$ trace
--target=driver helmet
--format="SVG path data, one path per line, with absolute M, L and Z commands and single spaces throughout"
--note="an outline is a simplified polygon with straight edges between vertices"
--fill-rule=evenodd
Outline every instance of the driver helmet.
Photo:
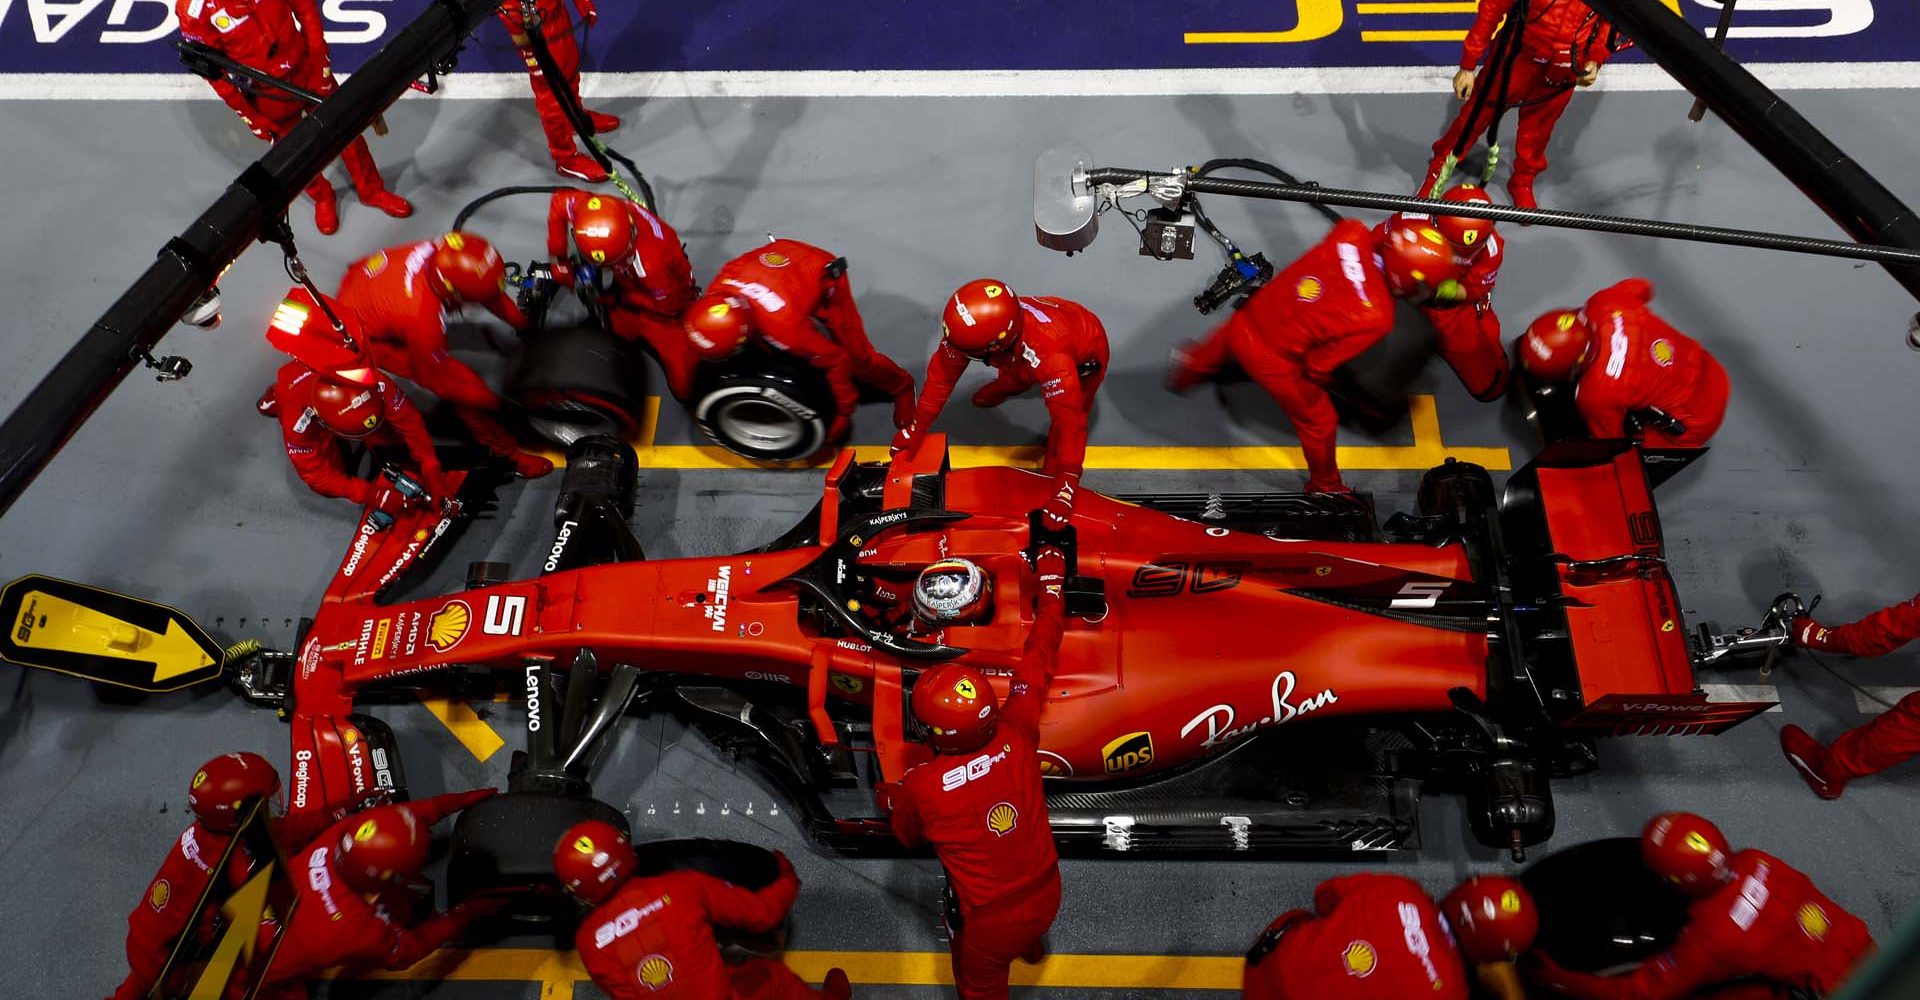
M 1440 909 L 1468 961 L 1477 964 L 1512 961 L 1530 949 L 1539 929 L 1538 910 L 1529 892 L 1518 880 L 1505 876 L 1494 875 L 1469 877 L 1441 900 Z
M 1729 859 L 1732 852 L 1728 841 L 1713 823 L 1696 814 L 1684 812 L 1670 812 L 1653 817 L 1641 835 L 1642 858 L 1647 867 L 1689 896 L 1702 897 L 1714 893 L 1730 876 Z
M 982 747 L 992 736 L 997 725 L 998 707 L 997 696 L 984 674 L 969 666 L 951 663 L 937 666 L 921 674 L 915 683 L 911 697 L 911 707 L 925 741 L 937 751 L 947 753 L 966 753 Z
M 1476 253 L 1494 229 L 1494 223 L 1490 220 L 1460 216 L 1435 215 L 1435 226 L 1455 249 L 1466 254 Z M 1440 195 L 1441 200 L 1464 204 L 1490 205 L 1494 203 L 1484 189 L 1472 183 L 1460 183 Z
M 1010 350 L 1019 344 L 1022 330 L 1022 311 L 1018 297 L 1005 282 L 991 278 L 974 280 L 960 287 L 946 302 L 941 319 L 942 336 L 946 343 L 961 354 L 979 360 Z
M 231 833 L 239 826 L 242 808 L 248 799 L 274 796 L 281 787 L 279 774 L 263 756 L 249 752 L 232 752 L 213 758 L 201 767 L 190 781 L 188 804 L 199 823 L 213 832 Z
M 1522 365 L 1529 375 L 1539 382 L 1557 382 L 1570 380 L 1583 371 L 1592 353 L 1592 332 L 1582 313 L 1567 308 L 1542 314 L 1530 324 L 1521 338 L 1520 353 Z
M 386 405 L 378 387 L 356 384 L 316 373 L 309 380 L 308 407 L 323 426 L 336 435 L 351 440 L 363 440 L 379 430 L 386 420 Z
M 375 892 L 412 881 L 422 871 L 428 858 L 430 835 L 422 822 L 405 806 L 387 805 L 368 810 L 347 824 L 334 854 L 337 869 L 346 882 L 361 891 Z
M 915 583 L 912 602 L 914 616 L 924 622 L 939 625 L 965 625 L 979 623 L 986 618 L 991 607 L 992 579 L 975 563 L 965 558 L 947 558 L 931 564 L 920 573 Z
M 586 820 L 567 829 L 557 841 L 554 851 L 555 876 L 567 891 L 588 904 L 599 905 L 613 895 L 633 874 L 637 860 L 628 836 L 612 824 L 601 820 Z
M 684 331 L 695 354 L 705 361 L 719 361 L 731 357 L 744 348 L 752 332 L 751 309 L 746 301 L 733 295 L 710 292 L 694 302 L 685 314 L 682 322 Z
M 435 278 L 434 287 L 444 301 L 485 303 L 503 294 L 506 275 L 504 259 L 488 240 L 470 233 L 450 232 L 435 241 L 428 269 Z

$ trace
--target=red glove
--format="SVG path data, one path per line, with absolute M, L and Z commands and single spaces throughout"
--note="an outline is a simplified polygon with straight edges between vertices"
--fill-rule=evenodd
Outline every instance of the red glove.
M 1060 594 L 1065 581 L 1066 561 L 1064 553 L 1057 545 L 1046 545 L 1038 553 L 1034 562 L 1041 586 L 1046 593 L 1056 596 Z
M 523 478 L 531 479 L 541 477 L 552 472 L 554 467 L 551 461 L 541 456 L 528 452 L 518 452 L 511 458 L 516 474 Z
M 551 262 L 549 266 L 553 280 L 560 285 L 570 288 L 574 286 L 576 276 L 570 261 L 557 259 Z
M 1790 635 L 1793 643 L 1803 648 L 1818 650 L 1829 650 L 1833 648 L 1829 638 L 1830 632 L 1827 628 L 1808 616 L 1801 616 L 1793 622 Z
M 1042 512 L 1042 523 L 1047 529 L 1056 531 L 1066 529 L 1070 524 L 1070 516 L 1072 512 L 1078 479 L 1076 475 L 1067 474 L 1060 477 L 1059 488 L 1054 496 L 1044 506 Z
M 910 425 L 898 429 L 890 445 L 890 455 L 898 455 L 904 452 L 911 452 L 917 449 L 916 428 Z

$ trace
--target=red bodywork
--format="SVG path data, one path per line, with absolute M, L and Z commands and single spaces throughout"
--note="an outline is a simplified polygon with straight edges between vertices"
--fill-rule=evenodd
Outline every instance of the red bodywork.
M 1487 696 L 1489 656 L 1484 588 L 1473 580 L 1464 546 L 1279 540 L 1205 525 L 1083 490 L 1074 511 L 1079 577 L 1101 581 L 1108 609 L 1103 618 L 1070 618 L 1041 728 L 1043 767 L 1063 781 L 1145 777 L 1174 769 L 1268 729 L 1306 717 L 1446 713 L 1454 689 Z M 868 708 L 883 780 L 895 781 L 927 751 L 906 736 L 902 690 L 928 661 L 902 657 L 823 630 L 788 578 L 828 554 L 828 543 L 764 553 L 600 565 L 428 599 L 377 607 L 371 599 L 388 570 L 431 536 L 437 516 L 416 511 L 343 562 L 300 655 L 295 683 L 292 815 L 340 806 L 366 791 L 338 731 L 357 689 L 458 664 L 515 669 L 530 659 L 565 661 L 584 645 L 607 662 L 726 680 L 783 683 L 806 689 L 818 740 L 837 741 L 825 707 L 831 698 Z M 859 570 L 883 580 L 904 580 L 925 563 L 956 553 L 979 562 L 996 580 L 991 622 L 916 638 L 960 647 L 1003 688 L 1031 617 L 1028 514 L 1052 496 L 1051 480 L 1034 472 L 979 467 L 944 474 L 945 507 L 970 516 L 935 528 L 852 539 Z M 1585 702 L 1609 695 L 1674 696 L 1694 693 L 1682 634 L 1654 622 L 1674 603 L 1664 574 L 1654 581 L 1634 575 L 1580 589 L 1574 642 L 1607 666 L 1580 677 Z M 1542 492 L 1621 493 L 1626 511 L 1646 492 L 1636 468 L 1608 465 L 1575 482 L 1543 481 Z M 944 467 L 944 442 L 935 434 L 920 450 L 916 468 L 896 468 L 881 508 L 907 508 L 915 474 L 938 475 Z M 1624 554 L 1601 527 L 1619 511 L 1597 506 L 1580 529 L 1555 523 L 1578 552 Z M 849 451 L 828 475 L 816 538 L 832 544 L 843 529 L 839 484 L 852 464 Z M 1630 468 L 1639 494 L 1617 481 Z

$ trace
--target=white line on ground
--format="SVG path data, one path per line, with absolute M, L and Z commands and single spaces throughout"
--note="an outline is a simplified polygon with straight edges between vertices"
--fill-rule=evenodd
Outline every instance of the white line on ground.
M 1452 67 L 1416 66 L 1408 67 L 1316 67 L 1075 70 L 873 71 L 740 71 L 587 73 L 581 89 L 588 98 L 934 97 L 1135 97 L 1139 96 L 1441 93 L 1447 89 Z M 217 99 L 203 81 L 183 71 L 169 74 L 0 74 L 0 100 L 146 100 Z M 1745 67 L 1776 90 L 1920 89 L 1920 62 L 1869 63 L 1755 63 Z M 451 99 L 525 98 L 529 89 L 522 73 L 457 73 L 447 78 L 442 96 Z M 1656 65 L 1630 64 L 1606 68 L 1594 89 L 1618 91 L 1679 91 L 1681 86 Z
M 1766 712 L 1783 712 L 1782 707 L 1778 704 L 1779 694 L 1777 687 L 1769 684 L 1754 684 L 1750 685 L 1709 683 L 1699 685 L 1710 703 L 1745 702 L 1771 701 L 1776 703 Z
M 1916 692 L 1920 692 L 1920 688 L 1910 687 L 1866 686 L 1864 691 L 1856 690 L 1855 695 L 1856 707 L 1861 714 L 1876 715 L 1886 712 L 1886 706 L 1869 698 L 1869 694 L 1891 704 L 1896 704 L 1905 697 Z

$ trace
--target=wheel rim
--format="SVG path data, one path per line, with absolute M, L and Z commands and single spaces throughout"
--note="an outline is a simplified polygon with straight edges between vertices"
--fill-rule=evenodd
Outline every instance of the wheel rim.
M 801 444 L 806 434 L 806 424 L 788 409 L 760 399 L 741 399 L 727 404 L 716 416 L 713 422 L 723 438 L 741 448 L 753 451 L 775 453 L 788 451 Z

